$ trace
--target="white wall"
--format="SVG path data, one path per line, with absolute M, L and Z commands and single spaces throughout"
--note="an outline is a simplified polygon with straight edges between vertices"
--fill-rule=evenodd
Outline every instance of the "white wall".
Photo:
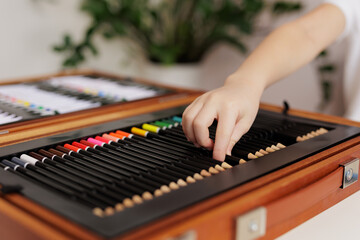
M 55 72 L 61 69 L 61 62 L 63 57 L 50 50 L 53 45 L 60 42 L 64 33 L 69 32 L 78 40 L 81 36 L 90 19 L 78 10 L 81 0 L 12 0 L 10 1 L 0 1 L 0 27 L 1 31 L 0 46 L 0 79 L 5 79 L 29 76 Z M 264 94 L 263 101 L 277 104 L 281 104 L 283 99 L 287 99 L 292 107 L 316 111 L 320 100 L 318 80 L 313 65 L 308 65 L 303 68 L 280 83 L 270 87 Z M 95 42 L 100 43 L 100 56 L 91 59 L 82 67 L 99 69 L 124 75 L 144 76 L 140 68 L 141 64 L 128 49 L 126 44 L 115 41 L 105 41 L 99 37 Z M 206 88 L 209 89 L 221 86 L 226 76 L 235 70 L 245 57 L 231 47 L 221 46 L 213 50 L 205 60 L 203 66 L 206 72 L 203 77 L 207 80 Z M 265 14 L 260 21 L 263 28 L 268 29 L 296 16 L 289 16 L 273 22 L 271 26 L 267 26 L 270 16 Z M 247 40 L 251 49 L 258 44 L 265 34 Z M 321 1 L 302 0 L 309 10 Z

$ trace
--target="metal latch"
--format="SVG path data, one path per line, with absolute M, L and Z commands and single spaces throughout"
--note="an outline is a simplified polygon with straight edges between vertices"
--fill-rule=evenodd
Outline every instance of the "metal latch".
M 359 166 L 359 158 L 356 158 L 351 161 L 340 165 L 344 167 L 343 182 L 341 189 L 342 188 L 346 188 L 354 183 L 358 180 Z
M 258 238 L 265 235 L 266 231 L 266 224 L 267 212 L 265 207 L 259 207 L 243 215 L 239 216 L 236 220 L 236 240 L 249 240 Z

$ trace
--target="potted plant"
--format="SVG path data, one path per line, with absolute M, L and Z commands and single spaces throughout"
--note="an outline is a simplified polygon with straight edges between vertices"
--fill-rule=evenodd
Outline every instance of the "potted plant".
M 140 49 L 147 62 L 148 77 L 161 80 L 175 79 L 174 85 L 184 86 L 184 80 L 191 82 L 199 78 L 199 66 L 206 53 L 216 45 L 220 43 L 230 44 L 242 52 L 246 52 L 246 45 L 242 40 L 244 35 L 249 35 L 254 32 L 255 18 L 267 8 L 275 14 L 296 11 L 301 8 L 301 3 L 279 1 L 269 4 L 262 0 L 83 0 L 81 10 L 89 14 L 93 20 L 86 30 L 82 42 L 75 43 L 69 35 L 64 36 L 62 42 L 54 47 L 55 51 L 65 54 L 64 67 L 76 67 L 89 57 L 88 51 L 96 56 L 97 50 L 93 43 L 93 37 L 98 34 L 102 34 L 106 38 L 120 37 L 129 39 Z M 186 75 L 179 77 L 179 72 Z M 171 71 L 172 77 L 167 74 Z

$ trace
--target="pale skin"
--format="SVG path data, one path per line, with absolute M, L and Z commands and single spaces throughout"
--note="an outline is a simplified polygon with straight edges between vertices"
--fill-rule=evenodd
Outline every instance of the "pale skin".
M 286 24 L 273 31 L 250 55 L 237 70 L 226 79 L 224 86 L 206 93 L 195 100 L 183 113 L 183 129 L 187 138 L 197 146 L 201 146 L 213 150 L 213 158 L 223 161 L 226 154 L 230 155 L 234 145 L 250 128 L 258 111 L 261 95 L 267 87 L 298 69 L 312 60 L 323 50 L 336 40 L 345 28 L 346 19 L 342 11 L 332 4 L 322 4 L 313 11 L 294 21 Z M 209 137 L 208 128 L 216 118 L 218 125 L 214 143 Z

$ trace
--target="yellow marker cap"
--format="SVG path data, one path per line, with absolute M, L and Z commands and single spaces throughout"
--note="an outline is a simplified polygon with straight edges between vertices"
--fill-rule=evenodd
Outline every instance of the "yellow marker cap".
M 153 125 L 147 124 L 143 124 L 142 127 L 143 129 L 154 133 L 158 133 L 160 129 L 161 128 Z
M 140 136 L 146 137 L 148 133 L 148 131 L 145 131 L 145 130 L 134 127 L 132 127 L 131 130 L 132 133 Z

